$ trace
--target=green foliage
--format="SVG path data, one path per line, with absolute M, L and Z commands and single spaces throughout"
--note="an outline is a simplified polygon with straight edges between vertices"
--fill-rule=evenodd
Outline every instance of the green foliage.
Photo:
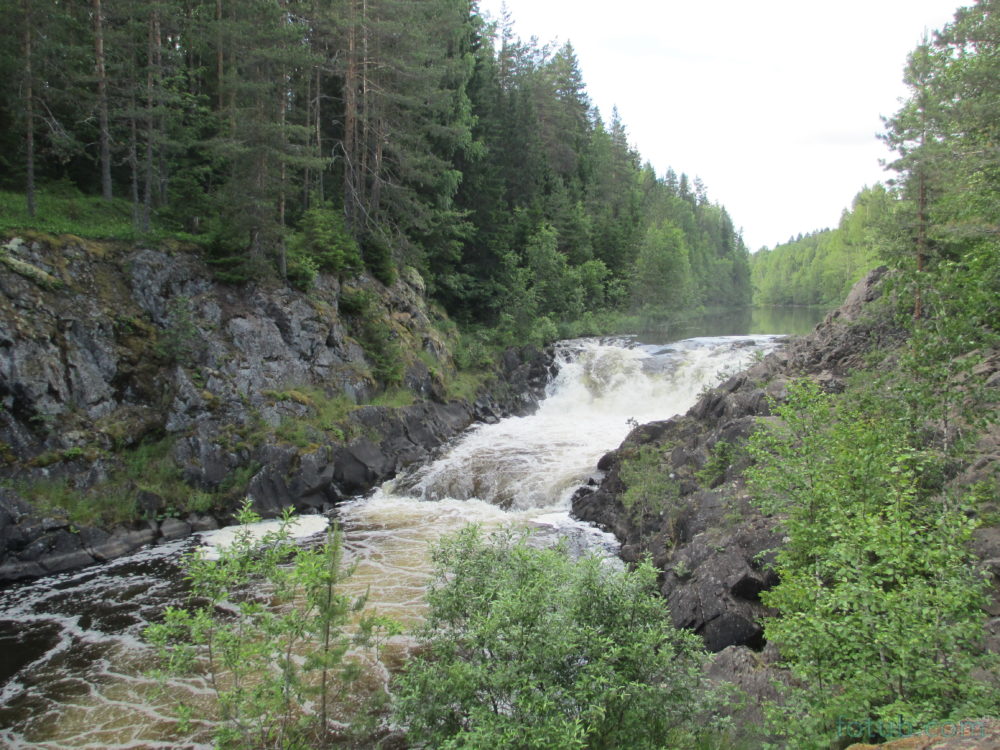
M 359 272 L 363 266 L 359 247 L 344 225 L 343 211 L 328 204 L 307 210 L 300 221 L 298 231 L 292 235 L 288 250 L 288 278 L 299 289 L 308 289 L 319 271 L 345 276 Z
M 781 583 L 761 598 L 781 614 L 766 623 L 765 637 L 777 644 L 802 687 L 790 690 L 786 707 L 771 709 L 775 726 L 804 747 L 825 747 L 833 738 L 837 717 L 909 722 L 917 726 L 932 720 L 992 713 L 996 700 L 973 675 L 985 662 L 981 650 L 985 581 L 978 575 L 967 545 L 975 525 L 956 498 L 934 496 L 921 479 L 936 472 L 937 455 L 921 446 L 895 409 L 871 409 L 842 397 L 838 402 L 806 380 L 791 386 L 788 401 L 776 408 L 777 421 L 770 421 L 751 439 L 751 452 L 758 462 L 749 475 L 755 498 L 765 512 L 779 514 L 787 539 L 776 560 Z
M 533 295 L 537 302 L 537 309 L 539 313 L 571 318 L 583 312 L 582 290 L 580 286 L 578 273 L 570 267 L 568 258 L 557 249 L 558 232 L 550 225 L 544 225 L 528 239 L 525 248 L 526 268 L 530 275 Z
M 386 237 L 377 232 L 369 232 L 361 240 L 362 255 L 365 267 L 380 281 L 387 286 L 391 286 L 395 282 L 397 275 L 391 247 Z
M 365 350 L 366 357 L 371 364 L 372 373 L 379 382 L 389 386 L 401 384 L 404 373 L 403 353 L 392 327 L 385 319 L 365 318 L 360 325 L 359 341 Z
M 344 287 L 341 291 L 339 299 L 339 308 L 341 313 L 348 316 L 361 317 L 370 314 L 376 303 L 377 298 L 373 293 L 367 290 Z
M 168 324 L 157 340 L 156 352 L 170 363 L 188 367 L 193 366 L 204 344 L 204 338 L 197 326 L 191 300 L 183 295 L 172 298 L 168 308 Z
M 331 690 L 340 690 L 358 675 L 358 665 L 346 656 L 352 640 L 344 628 L 365 604 L 365 597 L 353 599 L 338 591 L 339 584 L 352 572 L 342 564 L 342 543 L 339 531 L 329 531 L 325 544 L 312 550 L 294 544 L 290 533 L 291 511 L 286 511 L 278 528 L 257 539 L 249 525 L 261 521 L 246 502 L 237 519 L 243 525 L 230 545 L 220 550 L 216 561 L 197 550 L 185 559 L 186 577 L 192 589 L 187 606 L 166 608 L 162 622 L 148 627 L 144 635 L 156 648 L 162 665 L 157 673 L 165 683 L 171 676 L 208 672 L 217 712 L 216 747 L 224 748 L 306 747 L 323 738 L 329 729 Z M 385 626 L 370 620 L 361 637 L 383 630 Z
M 85 194 L 72 184 L 61 182 L 39 189 L 36 195 L 37 209 L 35 217 L 28 217 L 23 192 L 0 191 L 0 234 L 29 230 L 40 231 L 55 235 L 69 234 L 94 239 L 133 239 L 136 234 L 131 221 L 131 208 L 126 200 L 118 200 L 108 203 L 95 196 Z
M 702 685 L 700 644 L 694 635 L 673 628 L 656 587 L 656 571 L 646 562 L 631 571 L 615 571 L 593 556 L 575 562 L 563 548 L 539 549 L 508 532 L 487 538 L 474 526 L 440 542 L 433 553 L 437 573 L 428 594 L 430 613 L 419 635 L 422 646 L 397 681 L 396 713 L 413 741 L 440 748 L 650 748 L 690 746 L 707 699 Z
M 399 385 L 402 381 L 404 370 L 404 362 L 403 353 L 389 319 L 388 311 L 380 304 L 377 296 L 367 290 L 357 290 L 343 288 L 340 298 L 340 311 L 351 318 L 352 329 L 364 350 L 372 369 L 372 373 L 378 381 L 388 386 Z
M 415 395 L 410 389 L 397 387 L 377 395 L 371 399 L 370 404 L 375 406 L 379 406 L 393 408 L 402 408 L 411 405 L 415 402 Z
M 885 249 L 882 237 L 888 224 L 892 223 L 896 207 L 893 196 L 881 185 L 863 189 L 854 199 L 850 211 L 844 212 L 837 228 L 819 231 L 793 239 L 770 250 L 765 248 L 751 256 L 750 265 L 755 305 L 820 305 L 829 307 L 840 304 L 854 284 L 882 261 Z
M 245 230 L 235 218 L 231 219 L 221 212 L 209 222 L 208 230 L 202 241 L 205 251 L 204 259 L 211 269 L 214 277 L 218 281 L 229 284 L 241 284 L 265 274 L 265 268 L 247 253 L 247 239 Z
M 641 245 L 636 265 L 633 294 L 636 307 L 648 306 L 663 309 L 682 309 L 690 303 L 692 282 L 689 255 L 683 232 L 667 220 L 656 225 L 650 226 Z
M 704 467 L 695 474 L 698 480 L 711 488 L 719 486 L 736 457 L 737 451 L 736 447 L 727 441 L 719 440 L 714 445 L 710 456 Z
M 322 271 L 348 277 L 365 268 L 388 286 L 406 264 L 420 269 L 429 290 L 457 320 L 498 328 L 497 341 L 544 343 L 570 321 L 627 306 L 639 248 L 649 229 L 670 222 L 680 230 L 689 257 L 681 295 L 670 294 L 669 305 L 750 302 L 746 249 L 725 209 L 709 202 L 704 185 L 668 171 L 662 179 L 641 162 L 616 111 L 606 125 L 591 106 L 574 49 L 516 39 L 510 25 L 488 22 L 474 3 L 371 0 L 358 13 L 343 4 L 301 3 L 290 16 L 273 3 L 247 2 L 210 7 L 173 0 L 102 4 L 102 64 L 107 86 L 95 86 L 95 17 L 86 7 L 46 0 L 0 7 L 9 33 L 0 44 L 0 162 L 0 187 L 10 190 L 37 183 L 37 217 L 29 217 L 24 194 L 0 193 L 0 231 L 31 228 L 96 237 L 158 237 L 183 230 L 201 247 L 217 281 L 236 284 L 283 277 L 297 289 L 308 291 Z
M 641 446 L 635 451 L 623 457 L 620 468 L 620 476 L 626 488 L 621 497 L 622 503 L 636 525 L 641 529 L 651 522 L 665 518 L 672 537 L 675 525 L 682 507 L 679 502 L 679 485 L 670 475 L 663 462 L 663 447 L 648 444 Z
M 301 291 L 307 291 L 312 288 L 319 273 L 319 266 L 316 260 L 309 254 L 303 251 L 298 247 L 293 246 L 288 249 L 287 258 L 286 278 L 293 287 Z
M 17 492 L 44 512 L 61 514 L 77 526 L 100 525 L 108 526 L 138 518 L 136 497 L 139 492 L 148 492 L 163 498 L 166 515 L 181 515 L 191 511 L 204 512 L 222 503 L 221 496 L 200 491 L 187 483 L 173 457 L 173 439 L 143 442 L 132 448 L 119 451 L 111 456 L 93 447 L 75 447 L 36 459 L 33 465 L 42 466 L 61 461 L 84 460 L 93 461 L 100 457 L 111 460 L 107 479 L 89 488 L 80 488 L 71 480 L 63 478 L 41 478 L 11 483 Z
M 301 387 L 278 392 L 268 391 L 263 394 L 277 401 L 287 401 L 306 407 L 306 413 L 285 417 L 273 433 L 276 438 L 302 448 L 312 447 L 331 439 L 341 442 L 345 441 L 353 434 L 349 421 L 349 414 L 359 406 L 342 394 L 331 395 L 321 388 L 311 387 Z
M 468 331 L 463 331 L 460 335 L 454 354 L 456 364 L 460 370 L 470 370 L 490 367 L 494 361 L 497 347 L 491 343 L 488 330 L 480 328 Z

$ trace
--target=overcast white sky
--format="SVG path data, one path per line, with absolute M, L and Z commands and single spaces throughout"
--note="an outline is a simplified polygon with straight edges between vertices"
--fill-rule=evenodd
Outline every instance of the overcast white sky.
M 890 155 L 875 135 L 882 130 L 880 115 L 893 115 L 906 91 L 901 79 L 906 57 L 925 34 L 951 21 L 960 0 L 531 0 L 506 0 L 519 37 L 573 43 L 591 99 L 609 122 L 612 106 L 617 105 L 633 144 L 661 177 L 668 167 L 704 179 L 710 199 L 726 206 L 751 251 L 785 241 L 792 235 L 836 225 L 841 214 L 862 187 L 887 178 L 878 161 Z M 481 10 L 499 18 L 502 0 L 480 0 Z

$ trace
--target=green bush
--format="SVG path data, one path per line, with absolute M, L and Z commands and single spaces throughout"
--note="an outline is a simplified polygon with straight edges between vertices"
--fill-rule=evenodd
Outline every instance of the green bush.
M 334 685 L 340 690 L 360 673 L 358 665 L 346 656 L 352 639 L 343 628 L 365 604 L 365 597 L 351 598 L 338 591 L 341 581 L 352 572 L 342 564 L 341 534 L 330 531 L 325 544 L 312 550 L 296 546 L 290 535 L 291 510 L 285 512 L 279 528 L 256 540 L 249 525 L 261 519 L 250 510 L 248 500 L 237 518 L 243 526 L 230 546 L 222 549 L 218 560 L 208 559 L 197 551 L 185 559 L 186 579 L 191 583 L 191 599 L 187 606 L 166 608 L 163 621 L 146 628 L 145 637 L 156 647 L 160 663 L 157 674 L 165 683 L 172 675 L 208 674 L 219 721 L 214 735 L 217 748 L 312 748 L 326 739 Z M 368 618 L 362 622 L 358 640 L 369 641 L 376 630 L 392 626 L 382 618 Z M 176 708 L 183 725 L 191 723 L 191 707 L 181 704 Z
M 342 212 L 329 204 L 307 209 L 300 222 L 298 231 L 293 235 L 289 244 L 290 258 L 295 257 L 297 264 L 310 265 L 317 270 L 342 275 L 357 274 L 363 267 L 360 251 L 357 244 L 347 230 Z
M 723 480 L 727 472 L 737 456 L 737 449 L 727 441 L 720 440 L 715 443 L 710 456 L 703 468 L 696 473 L 698 480 L 708 487 L 713 488 L 719 485 Z
M 642 445 L 637 450 L 623 458 L 620 469 L 620 476 L 626 488 L 620 499 L 635 524 L 641 529 L 650 521 L 654 522 L 664 517 L 668 524 L 670 535 L 673 536 L 675 524 L 682 508 L 679 502 L 679 485 L 669 474 L 663 462 L 662 454 L 665 449 L 652 445 Z
M 357 339 L 365 351 L 366 357 L 371 365 L 372 373 L 379 382 L 389 386 L 401 384 L 404 372 L 404 361 L 402 349 L 396 339 L 388 318 L 388 312 L 379 305 L 377 295 L 367 290 L 356 290 L 345 288 L 340 293 L 339 308 L 343 314 L 353 318 L 352 328 Z
M 673 629 L 656 584 L 656 571 L 645 562 L 632 571 L 616 571 L 594 556 L 574 561 L 563 548 L 539 549 L 509 532 L 485 538 L 477 527 L 469 527 L 439 544 L 434 552 L 436 575 L 428 594 L 429 616 L 418 636 L 422 645 L 397 682 L 396 718 L 407 726 L 410 739 L 421 746 L 441 748 L 652 748 L 693 746 L 693 721 L 707 700 L 701 681 L 702 654 L 697 636 Z
M 776 557 L 781 583 L 761 598 L 781 615 L 766 622 L 765 637 L 778 645 L 801 688 L 789 689 L 784 708 L 772 707 L 774 728 L 796 738 L 796 746 L 826 748 L 834 739 L 838 718 L 919 725 L 944 719 L 993 714 L 998 698 L 973 677 L 976 669 L 991 668 L 982 651 L 985 587 L 967 545 L 976 525 L 956 498 L 933 495 L 922 485 L 921 474 L 936 473 L 939 457 L 916 442 L 892 408 L 870 409 L 846 399 L 839 402 L 807 380 L 791 386 L 787 402 L 775 409 L 780 420 L 760 429 L 751 440 L 751 453 L 758 463 L 749 473 L 755 500 L 764 511 L 780 515 L 787 541 Z
M 374 307 L 376 303 L 376 298 L 374 294 L 367 290 L 353 289 L 345 286 L 341 291 L 339 298 L 339 310 L 343 315 L 359 317 L 368 315 Z
M 393 257 L 392 249 L 388 241 L 382 234 L 375 232 L 369 232 L 361 239 L 362 251 L 365 267 L 369 269 L 376 278 L 387 286 L 391 286 L 396 280 L 396 269 Z
M 288 247 L 287 260 L 286 278 L 293 287 L 304 292 L 312 288 L 319 273 L 319 267 L 315 259 L 310 255 L 294 247 Z

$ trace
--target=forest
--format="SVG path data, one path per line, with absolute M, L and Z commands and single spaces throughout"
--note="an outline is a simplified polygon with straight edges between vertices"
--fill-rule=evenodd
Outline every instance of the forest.
M 840 223 L 836 228 L 816 231 L 804 236 L 800 235 L 772 249 L 763 248 L 751 256 L 751 277 L 754 305 L 813 305 L 831 308 L 843 301 L 852 286 L 868 271 L 880 263 L 878 232 L 892 214 L 896 197 L 883 186 L 878 184 L 871 188 L 865 188 L 854 198 L 851 208 L 843 212 Z
M 617 110 L 606 120 L 590 102 L 572 44 L 555 47 L 515 36 L 510 18 L 487 19 L 467 0 L 278 0 L 95 0 L 87 4 L 46 0 L 3 0 L 0 20 L 10 32 L 0 42 L 0 155 L 5 225 L 85 233 L 87 216 L 110 217 L 90 235 L 181 237 L 205 254 L 219 280 L 237 283 L 276 277 L 305 290 L 321 271 L 348 277 L 365 269 L 388 284 L 402 267 L 414 266 L 425 279 L 430 292 L 460 324 L 488 326 L 509 341 L 553 337 L 557 324 L 615 310 L 655 309 L 665 314 L 703 305 L 744 306 L 750 302 L 748 252 L 726 208 L 710 201 L 701 181 L 669 170 L 661 176 L 633 150 Z

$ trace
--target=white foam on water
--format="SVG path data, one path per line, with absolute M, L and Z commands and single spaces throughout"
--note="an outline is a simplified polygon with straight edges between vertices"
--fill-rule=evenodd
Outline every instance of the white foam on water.
M 268 535 L 278 532 L 283 522 L 279 519 L 271 519 L 247 525 L 234 525 L 199 533 L 203 544 L 198 549 L 199 553 L 207 559 L 216 560 L 220 558 L 220 551 L 232 545 L 239 535 L 243 535 L 254 541 L 260 542 Z M 324 533 L 329 525 L 329 519 L 322 515 L 303 515 L 294 517 L 287 523 L 287 531 L 292 539 L 303 540 Z

